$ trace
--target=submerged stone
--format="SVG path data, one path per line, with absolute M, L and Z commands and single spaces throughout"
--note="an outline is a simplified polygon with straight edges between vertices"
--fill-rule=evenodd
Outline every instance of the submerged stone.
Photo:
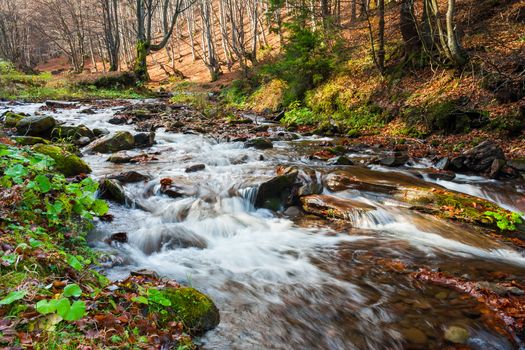
M 452 343 L 459 344 L 466 344 L 468 340 L 469 336 L 469 332 L 465 328 L 457 326 L 450 326 L 445 330 L 444 337 L 447 341 L 448 341 Z

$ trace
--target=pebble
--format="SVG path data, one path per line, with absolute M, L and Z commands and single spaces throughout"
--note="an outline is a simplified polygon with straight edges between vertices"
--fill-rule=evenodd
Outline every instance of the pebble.
M 463 344 L 467 343 L 469 336 L 469 331 L 464 328 L 457 326 L 450 326 L 445 330 L 444 337 L 447 341 L 448 341 L 452 343 L 459 344 Z
M 414 327 L 411 328 L 405 329 L 404 328 L 401 332 L 403 336 L 409 343 L 416 344 L 423 344 L 427 343 L 428 339 L 424 332 Z

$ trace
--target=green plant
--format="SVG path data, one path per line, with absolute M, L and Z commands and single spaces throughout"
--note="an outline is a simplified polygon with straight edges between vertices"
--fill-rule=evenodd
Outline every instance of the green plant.
M 76 300 L 72 304 L 69 298 L 73 297 L 77 298 L 81 296 L 82 292 L 81 288 L 76 284 L 72 284 L 65 287 L 59 299 L 41 300 L 35 305 L 35 309 L 42 315 L 56 314 L 66 321 L 76 321 L 80 319 L 85 315 L 86 309 L 86 303 L 80 300 Z
M 496 224 L 500 230 L 504 231 L 508 230 L 509 231 L 516 231 L 516 225 L 522 224 L 523 220 L 522 218 L 523 214 L 514 212 L 510 213 L 506 213 L 502 211 L 496 211 L 498 212 L 491 211 L 487 211 L 483 213 L 487 219 L 491 222 L 496 222 Z
M 280 122 L 287 126 L 294 125 L 312 125 L 316 123 L 320 118 L 312 111 L 308 108 L 302 106 L 300 101 L 296 101 L 291 103 L 289 107 L 290 109 L 286 112 L 284 117 Z

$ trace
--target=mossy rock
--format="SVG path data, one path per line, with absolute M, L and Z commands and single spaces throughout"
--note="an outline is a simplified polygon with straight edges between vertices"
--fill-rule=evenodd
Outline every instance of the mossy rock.
M 171 307 L 176 312 L 177 316 L 182 322 L 191 332 L 196 334 L 205 332 L 214 328 L 220 323 L 220 314 L 218 309 L 211 299 L 209 297 L 193 288 L 189 287 L 181 287 L 176 289 L 172 288 L 168 288 L 163 291 L 164 296 L 171 301 Z
M 61 126 L 55 127 L 52 131 L 51 136 L 54 138 L 64 138 L 77 140 L 83 137 L 87 137 L 91 140 L 96 137 L 92 130 L 84 125 L 80 125 L 76 126 Z
M 127 150 L 131 149 L 135 147 L 135 140 L 132 134 L 124 131 L 120 131 L 113 134 L 108 135 L 94 141 L 85 149 L 89 152 L 108 153 L 114 153 L 123 150 Z
M 56 146 L 40 144 L 33 146 L 33 151 L 47 155 L 55 160 L 55 168 L 66 176 L 73 176 L 78 175 L 84 173 L 84 174 L 91 173 L 90 167 L 81 159 L 77 156 Z
M 26 146 L 30 146 L 38 144 L 44 144 L 46 145 L 51 143 L 47 140 L 40 137 L 28 136 L 15 136 L 17 137 L 13 137 L 13 139 L 17 144 Z
M 4 114 L 4 124 L 7 128 L 11 128 L 15 127 L 17 123 L 21 120 L 26 117 L 25 115 L 21 114 L 17 114 L 13 112 L 9 111 Z

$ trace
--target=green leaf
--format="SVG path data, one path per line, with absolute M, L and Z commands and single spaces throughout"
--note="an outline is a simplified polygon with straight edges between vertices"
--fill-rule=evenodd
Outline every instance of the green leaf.
M 43 245 L 44 244 L 40 241 L 33 238 L 30 238 L 29 241 L 30 246 L 33 248 L 37 248 Z
M 140 296 L 132 298 L 133 303 L 134 302 L 148 305 L 149 303 L 148 299 L 146 297 L 142 296 Z
M 39 190 L 43 193 L 46 193 L 50 191 L 51 187 L 51 183 L 49 179 L 44 175 L 39 175 L 35 177 L 35 181 L 38 185 Z
M 73 268 L 78 271 L 80 271 L 83 269 L 83 265 L 77 258 L 77 257 L 68 254 L 67 257 L 67 263 Z
M 100 216 L 106 215 L 109 210 L 107 203 L 103 200 L 98 199 L 93 202 L 91 209 L 95 215 Z
M 50 314 L 56 312 L 57 308 L 57 300 L 53 299 L 54 300 L 42 300 L 36 303 L 36 310 L 41 314 L 45 315 Z
M 65 316 L 69 311 L 71 307 L 71 305 L 69 299 L 65 298 L 60 298 L 62 299 L 57 300 L 56 305 L 56 310 L 58 314 L 59 315 L 63 318 L 65 319 Z
M 27 176 L 28 172 L 28 170 L 21 164 L 17 164 L 12 166 L 5 170 L 4 174 L 9 177 L 12 178 L 15 183 L 19 184 L 23 182 L 23 177 Z
M 63 295 L 65 297 L 72 297 L 70 296 L 76 297 L 80 297 L 82 293 L 82 291 L 78 284 L 71 284 L 69 285 L 68 285 L 64 288 Z
M 1 300 L 0 301 L 0 305 L 9 305 L 14 302 L 23 298 L 24 298 L 27 293 L 28 292 L 21 290 L 23 291 L 14 291 L 9 293 L 6 297 Z
M 70 307 L 64 315 L 63 313 L 63 315 L 59 313 L 59 315 L 63 317 L 64 320 L 69 321 L 76 321 L 82 318 L 85 314 L 86 309 L 86 305 L 85 302 L 81 301 L 75 301 Z

